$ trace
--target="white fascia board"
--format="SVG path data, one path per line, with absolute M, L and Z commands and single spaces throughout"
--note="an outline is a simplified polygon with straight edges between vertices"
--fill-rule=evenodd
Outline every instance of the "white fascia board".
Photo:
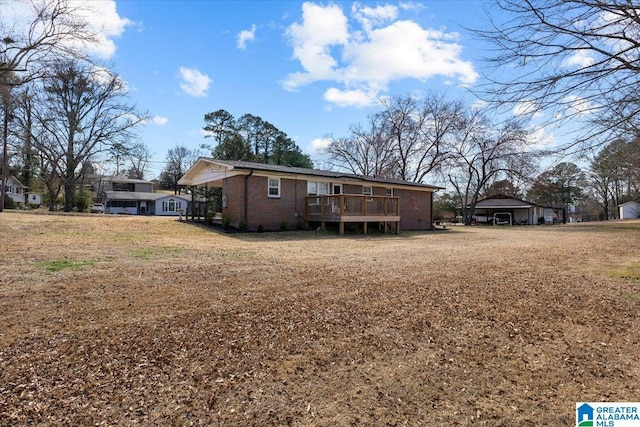
M 195 165 L 192 166 L 178 182 L 179 185 L 193 186 L 204 185 L 210 183 L 220 182 L 225 178 L 243 174 L 243 171 L 234 171 L 232 167 L 224 165 L 202 158 L 200 158 Z

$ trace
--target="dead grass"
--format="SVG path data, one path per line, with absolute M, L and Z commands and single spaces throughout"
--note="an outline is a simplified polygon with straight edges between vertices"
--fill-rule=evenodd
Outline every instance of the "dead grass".
M 640 335 L 640 222 L 619 222 L 550 227 L 455 227 L 448 231 L 379 236 L 339 236 L 314 232 L 223 235 L 170 219 L 147 217 L 38 215 L 6 212 L 0 215 L 0 425 L 291 425 L 295 426 L 570 425 L 574 422 L 575 401 L 636 401 L 640 393 L 640 363 L 636 360 Z

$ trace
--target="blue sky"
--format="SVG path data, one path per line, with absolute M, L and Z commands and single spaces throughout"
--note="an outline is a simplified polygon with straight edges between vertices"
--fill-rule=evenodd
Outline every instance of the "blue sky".
M 203 137 L 204 114 L 223 108 L 236 117 L 248 113 L 262 117 L 289 135 L 318 164 L 321 160 L 317 150 L 327 135 L 348 136 L 349 126 L 361 121 L 377 109 L 376 101 L 383 96 L 421 94 L 428 90 L 444 91 L 453 98 L 469 96 L 466 89 L 478 81 L 481 52 L 477 43 L 463 27 L 482 25 L 484 14 L 481 1 L 363 2 L 238 1 L 180 1 L 119 0 L 104 3 L 101 13 L 106 37 L 105 45 L 99 53 L 128 84 L 130 101 L 154 118 L 140 129 L 142 140 L 155 154 L 147 178 L 152 179 L 161 171 L 168 149 L 180 144 L 192 149 L 213 141 Z
M 153 179 L 163 170 L 168 150 L 179 145 L 194 149 L 214 141 L 205 138 L 203 130 L 205 113 L 225 109 L 237 118 L 247 113 L 261 117 L 286 133 L 321 169 L 323 158 L 319 151 L 329 136 L 348 137 L 350 126 L 365 121 L 368 115 L 378 111 L 380 98 L 401 95 L 423 96 L 430 91 L 438 92 L 453 100 L 461 98 L 472 104 L 478 102 L 468 91 L 481 84 L 482 58 L 490 53 L 466 28 L 481 28 L 487 23 L 483 4 L 481 0 L 371 1 L 351 2 L 347 1 L 117 0 L 70 0 L 100 36 L 99 43 L 81 47 L 121 76 L 127 84 L 129 101 L 151 118 L 140 129 L 140 137 L 154 155 L 145 178 Z M 17 27 L 29 21 L 20 9 L 29 2 L 0 2 L 3 20 Z M 538 126 L 533 139 L 539 145 L 553 145 L 558 134 Z M 524 100 L 507 114 L 521 114 L 532 108 L 532 103 Z M 564 67 L 569 67 L 589 61 L 578 52 Z M 102 173 L 111 173 L 114 166 L 95 158 Z M 514 67 L 504 67 L 500 73 L 515 72 Z M 576 97 L 576 108 L 584 104 Z M 209 156 L 210 152 L 202 150 L 200 155 Z

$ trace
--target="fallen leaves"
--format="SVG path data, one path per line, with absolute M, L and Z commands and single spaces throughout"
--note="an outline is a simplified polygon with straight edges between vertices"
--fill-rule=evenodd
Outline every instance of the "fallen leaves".
M 639 248 L 640 223 L 636 232 L 618 232 L 614 223 L 588 227 L 454 228 L 444 233 L 420 233 L 397 236 L 334 236 L 312 232 L 221 235 L 166 218 L 83 216 L 64 217 L 3 213 L 0 220 L 1 252 L 13 261 L 0 266 L 0 425 L 106 424 L 187 425 L 456 425 L 571 424 L 575 401 L 632 399 L 638 395 L 640 369 L 635 356 L 640 335 L 637 282 L 596 272 L 618 254 L 620 265 L 628 265 Z M 95 264 L 49 273 L 39 263 L 61 259 L 77 262 L 91 258 Z M 83 236 L 83 250 L 78 250 L 78 236 Z

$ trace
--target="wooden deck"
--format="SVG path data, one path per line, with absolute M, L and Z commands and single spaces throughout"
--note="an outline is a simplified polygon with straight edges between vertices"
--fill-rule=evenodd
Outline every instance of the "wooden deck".
M 305 222 L 320 222 L 321 228 L 325 229 L 327 223 L 339 223 L 339 234 L 344 234 L 344 223 L 362 223 L 366 234 L 368 223 L 374 222 L 384 226 L 385 231 L 389 230 L 393 224 L 396 233 L 399 233 L 399 223 L 400 219 L 399 206 L 399 199 L 395 197 L 359 195 L 327 195 L 323 196 L 306 196 L 306 207 Z

